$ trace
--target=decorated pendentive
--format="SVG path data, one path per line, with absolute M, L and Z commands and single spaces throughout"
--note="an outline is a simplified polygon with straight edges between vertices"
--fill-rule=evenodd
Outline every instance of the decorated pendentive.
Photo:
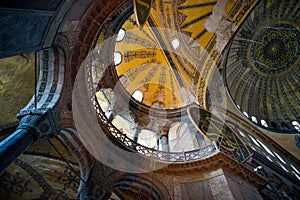
M 150 13 L 151 8 L 154 2 L 154 0 L 135 0 L 133 1 L 134 5 L 134 12 L 136 19 L 138 25 L 142 27 L 147 21 L 148 18 Z

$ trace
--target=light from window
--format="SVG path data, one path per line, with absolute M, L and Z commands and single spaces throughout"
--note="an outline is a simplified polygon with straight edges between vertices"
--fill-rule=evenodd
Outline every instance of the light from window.
M 238 132 L 239 132 L 241 136 L 246 137 L 244 133 L 240 130 L 238 128 Z
M 247 112 L 243 111 L 243 114 L 248 118 L 249 117 Z
M 260 146 L 256 140 L 250 135 L 248 135 L 255 144 L 256 146 L 260 147 Z
M 240 109 L 240 107 L 241 106 L 237 105 L 237 108 Z
M 269 154 L 275 157 L 275 156 L 271 150 L 263 143 L 259 140 L 257 138 L 257 140 Z
M 174 49 L 177 49 L 179 47 L 179 43 L 180 44 L 178 39 L 174 39 L 173 41 L 172 39 L 172 44 Z
M 252 116 L 251 119 L 253 122 L 258 123 L 258 122 L 256 118 L 257 117 Z
M 149 130 L 143 130 L 139 133 L 137 142 L 142 145 L 150 148 L 154 148 L 157 149 L 157 133 L 153 131 Z
M 286 164 L 286 163 L 281 156 L 279 156 L 275 151 L 274 153 L 282 163 Z
M 262 119 L 261 121 L 261 125 L 267 127 L 268 127 L 267 122 L 266 121 Z
M 293 169 L 294 171 L 300 175 L 300 172 L 297 168 L 296 170 L 296 166 L 295 168 L 291 163 L 290 165 Z
M 126 32 L 123 28 L 119 30 L 116 40 L 118 42 L 122 41 L 124 39 Z
M 292 121 L 292 124 L 297 131 L 300 132 L 300 125 L 298 121 Z
M 283 169 L 287 172 L 289 172 L 283 165 L 279 163 L 279 164 L 281 167 Z
M 256 147 L 251 146 L 251 149 L 255 151 L 258 151 L 254 148 Z
M 135 91 L 132 95 L 132 97 L 136 100 L 140 102 L 142 102 L 143 98 L 143 93 L 140 91 L 139 90 Z
M 119 65 L 122 61 L 122 56 L 120 52 L 114 52 L 114 61 L 115 65 Z
M 272 162 L 274 161 L 268 156 L 266 156 L 269 161 Z
M 293 171 L 292 174 L 293 172 L 294 176 L 295 176 L 299 179 L 297 180 L 300 180 L 300 176 Z

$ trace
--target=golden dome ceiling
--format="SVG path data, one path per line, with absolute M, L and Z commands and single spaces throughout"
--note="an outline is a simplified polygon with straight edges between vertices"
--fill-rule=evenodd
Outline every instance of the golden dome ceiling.
M 127 82 L 124 86 L 131 96 L 137 91 L 143 94 L 137 100 L 142 102 L 145 105 L 168 109 L 178 108 L 194 102 L 205 106 L 205 95 L 206 80 L 213 69 L 218 56 L 234 31 L 239 24 L 241 19 L 249 10 L 243 10 L 241 4 L 230 1 L 219 2 L 215 1 L 197 1 L 156 1 L 154 4 L 147 22 L 142 28 L 138 26 L 134 15 L 131 15 L 125 22 L 119 32 L 116 40 L 115 53 L 114 55 L 117 73 L 122 82 Z M 255 5 L 255 0 L 246 8 L 248 9 Z

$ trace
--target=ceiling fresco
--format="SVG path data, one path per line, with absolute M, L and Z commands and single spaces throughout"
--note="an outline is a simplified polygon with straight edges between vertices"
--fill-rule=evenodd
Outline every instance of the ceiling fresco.
M 123 25 L 118 35 L 114 53 L 117 74 L 121 78 L 126 79 L 125 89 L 132 95 L 137 90 L 143 93 L 142 103 L 148 106 L 153 106 L 157 102 L 161 102 L 160 108 L 168 109 L 179 108 L 194 102 L 205 106 L 205 92 L 209 75 L 214 68 L 218 57 L 243 18 L 251 9 L 255 5 L 256 1 L 251 1 L 246 9 L 242 6 L 241 2 L 225 1 L 176 1 L 172 3 L 171 1 L 156 1 L 153 5 L 147 22 L 141 29 L 136 21 L 134 15 L 130 16 Z

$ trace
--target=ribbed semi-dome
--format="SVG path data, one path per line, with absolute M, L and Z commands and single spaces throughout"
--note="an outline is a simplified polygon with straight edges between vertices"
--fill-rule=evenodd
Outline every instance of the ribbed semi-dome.
M 230 94 L 235 104 L 245 116 L 258 125 L 269 130 L 283 132 L 294 132 L 299 131 L 299 127 L 294 125 L 300 120 L 300 86 L 299 82 L 300 78 L 299 58 L 300 50 L 300 2 L 295 0 L 293 1 L 276 1 L 274 0 L 269 3 L 265 1 L 260 1 L 253 11 L 241 26 L 225 50 L 224 63 L 226 83 Z

